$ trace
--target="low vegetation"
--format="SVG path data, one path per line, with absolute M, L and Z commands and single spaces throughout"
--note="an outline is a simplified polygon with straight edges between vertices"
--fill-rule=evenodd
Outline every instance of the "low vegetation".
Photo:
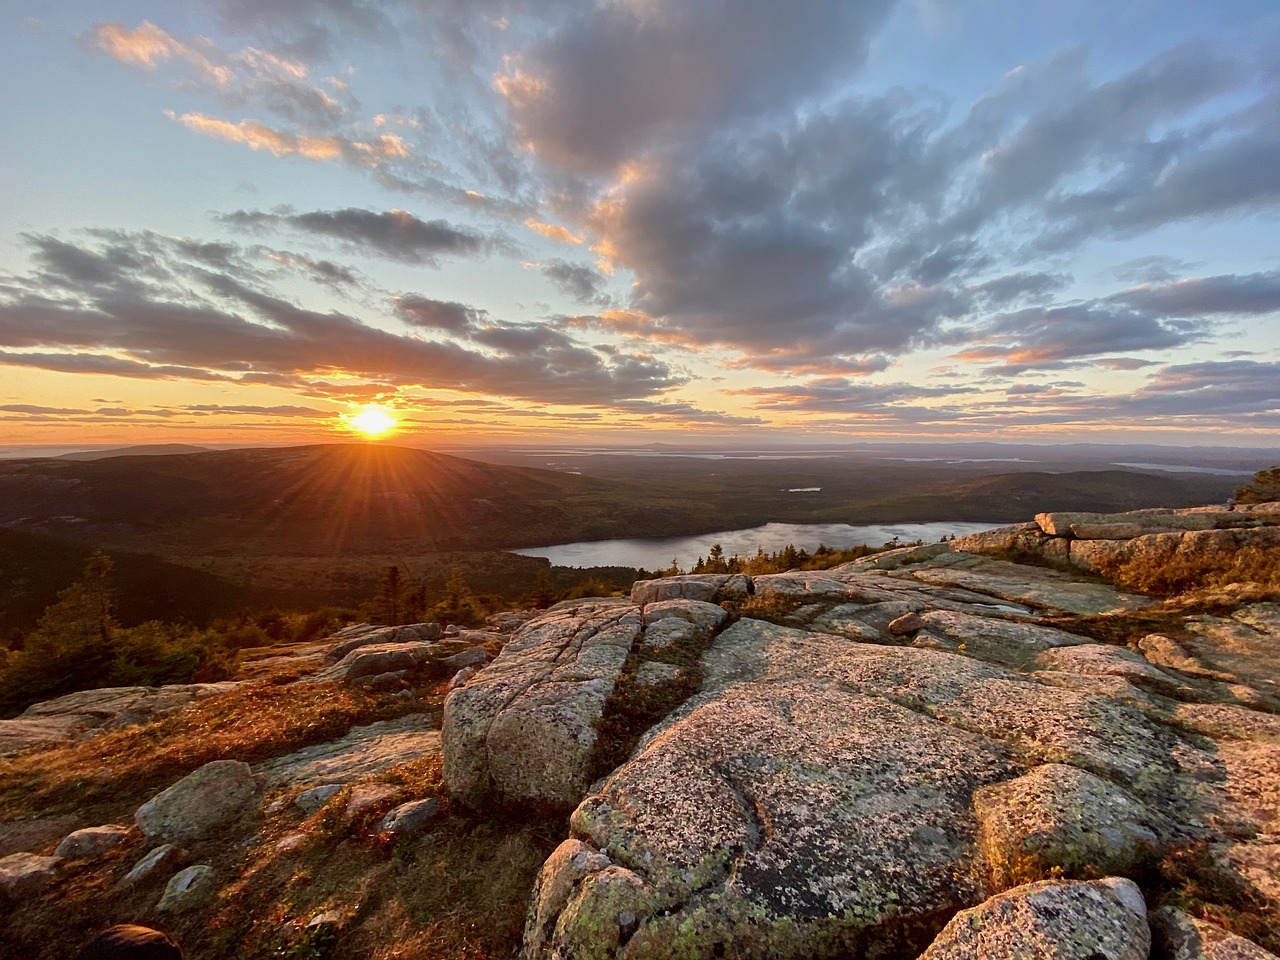
M 375 695 L 332 684 L 289 686 L 261 683 L 197 701 L 183 711 L 158 721 L 105 733 L 83 742 L 0 760 L 0 819 L 12 820 L 73 810 L 107 817 L 118 816 L 207 762 L 228 758 L 255 762 L 339 737 L 354 726 L 397 717 L 415 710 L 439 710 L 443 697 L 425 703 Z
M 1192 552 L 1172 552 L 1164 558 L 1154 559 L 1148 556 L 1128 558 L 1107 558 L 1098 563 L 1098 571 L 1122 589 L 1155 597 L 1190 600 L 1219 594 L 1229 589 L 1237 600 L 1263 600 L 1280 599 L 1280 547 L 1248 546 L 1230 550 L 1203 550 Z

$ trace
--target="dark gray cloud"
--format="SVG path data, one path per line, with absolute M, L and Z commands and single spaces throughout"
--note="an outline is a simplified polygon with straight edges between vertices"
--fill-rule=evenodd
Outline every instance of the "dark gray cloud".
M 395 308 L 398 316 L 406 323 L 419 328 L 437 330 L 457 334 L 466 334 L 480 325 L 486 312 L 461 303 L 441 301 L 419 296 L 404 296 L 395 299 Z
M 1169 349 L 1204 339 L 1210 329 L 1201 320 L 1171 318 L 1114 303 L 1094 301 L 1059 307 L 1026 309 L 1002 315 L 983 328 L 972 332 L 968 339 L 971 345 L 956 354 L 955 358 L 972 362 L 1000 362 L 987 372 L 1014 377 L 1030 369 L 1063 369 L 1066 362 L 1118 352 Z
M 1220 314 L 1261 315 L 1280 312 L 1280 271 L 1244 275 L 1224 275 L 1202 278 L 1189 278 L 1166 283 L 1141 286 L 1114 295 L 1109 299 L 1138 309 L 1168 316 L 1185 317 L 1199 317 Z
M 438 265 L 440 255 L 467 256 L 480 254 L 492 249 L 494 239 L 439 219 L 424 221 L 405 211 L 395 210 L 380 212 L 356 208 L 298 213 L 285 209 L 270 211 L 238 211 L 218 217 L 219 221 L 239 228 L 258 230 L 286 227 L 338 240 L 348 248 L 367 253 L 372 252 L 403 262 Z
M 945 410 L 945 405 L 925 407 L 920 405 L 925 400 L 935 401 L 939 398 L 979 393 L 979 388 L 966 385 L 946 385 L 930 387 L 907 383 L 870 384 L 839 377 L 825 377 L 794 385 L 751 388 L 731 392 L 750 398 L 759 409 L 812 413 L 842 413 L 852 417 L 882 415 L 905 416 L 914 412 Z
M 572 263 L 562 259 L 554 259 L 542 265 L 541 271 L 556 287 L 579 303 L 605 307 L 611 303 L 611 298 L 604 292 L 605 278 L 597 269 L 586 265 Z
M 664 363 L 646 354 L 585 347 L 550 325 L 477 322 L 460 341 L 396 336 L 339 311 L 311 311 L 275 294 L 254 270 L 238 276 L 189 259 L 190 247 L 174 243 L 165 251 L 162 238 L 150 234 L 138 237 L 149 258 L 106 257 L 99 249 L 83 247 L 84 258 L 68 257 L 62 247 L 32 239 L 37 251 L 57 250 L 63 288 L 52 297 L 42 275 L 10 279 L 11 294 L 0 298 L 0 348 L 0 362 L 79 372 L 100 372 L 139 377 L 177 377 L 256 382 L 320 389 L 325 374 L 357 376 L 390 387 L 415 385 L 479 392 L 551 403 L 597 403 L 649 397 L 684 382 Z M 153 272 L 182 279 L 182 284 L 150 282 Z M 112 258 L 117 264 L 114 275 L 97 269 Z M 118 234 L 110 241 L 118 248 L 125 242 Z M 422 306 L 426 298 L 401 299 Z
M 864 61 L 871 36 L 893 4 L 892 0 L 875 0 L 854 4 L 833 0 L 816 0 L 799 5 L 785 0 L 765 0 L 745 5 L 723 0 L 708 0 L 693 4 L 659 0 L 642 4 L 614 3 L 591 5 L 545 40 L 524 51 L 497 81 L 512 114 L 517 136 L 547 161 L 579 171 L 605 171 L 658 143 L 740 117 L 769 113 L 821 93 L 830 83 L 848 76 Z

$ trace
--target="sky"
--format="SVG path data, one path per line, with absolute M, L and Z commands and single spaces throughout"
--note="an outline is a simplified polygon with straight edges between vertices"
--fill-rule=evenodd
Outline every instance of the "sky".
M 0 444 L 277 443 L 349 439 L 380 414 L 394 419 L 393 439 L 418 446 L 509 443 L 968 441 L 1280 445 L 1280 5 L 1268 0 L 622 0 L 0 0 Z

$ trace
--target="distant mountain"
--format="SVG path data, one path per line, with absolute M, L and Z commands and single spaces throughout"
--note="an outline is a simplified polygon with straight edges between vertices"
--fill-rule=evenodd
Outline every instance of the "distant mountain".
M 65 460 L 88 461 L 117 457 L 134 456 L 155 456 L 176 455 L 209 452 L 209 448 L 185 444 L 171 443 L 161 444 L 138 445 L 108 449 L 79 451 L 61 455 L 53 459 Z
M 334 555 L 507 547 L 634 534 L 638 530 L 677 531 L 697 526 L 697 509 L 681 496 L 665 496 L 637 485 L 540 470 L 486 464 L 414 449 L 356 443 L 282 448 L 259 448 L 152 457 L 115 457 L 90 461 L 38 459 L 0 463 L 0 526 L 70 538 L 111 548 L 173 554 Z

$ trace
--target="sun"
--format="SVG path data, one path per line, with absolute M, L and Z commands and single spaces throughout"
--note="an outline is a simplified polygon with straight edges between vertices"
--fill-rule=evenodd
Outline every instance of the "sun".
M 398 425 L 398 420 L 387 407 L 377 404 L 366 404 L 353 413 L 344 414 L 342 418 L 346 428 L 369 439 L 377 439 L 391 432 Z

